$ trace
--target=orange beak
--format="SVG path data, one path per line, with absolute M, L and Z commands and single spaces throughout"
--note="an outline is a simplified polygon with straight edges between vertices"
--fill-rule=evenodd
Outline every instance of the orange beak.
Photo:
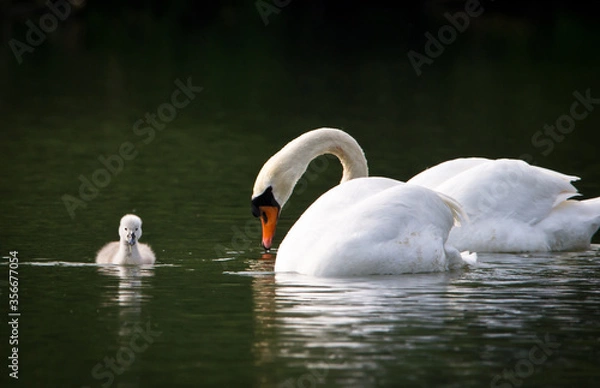
M 274 237 L 278 218 L 279 214 L 279 208 L 275 206 L 260 206 L 259 208 L 262 227 L 262 244 L 265 249 L 268 250 L 272 247 L 272 241 Z

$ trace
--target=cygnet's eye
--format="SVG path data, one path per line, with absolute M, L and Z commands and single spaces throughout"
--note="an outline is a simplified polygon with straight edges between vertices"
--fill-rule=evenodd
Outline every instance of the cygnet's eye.
M 136 229 L 136 232 L 139 228 L 136 227 L 135 231 Z
M 124 230 L 127 231 L 127 227 L 125 227 Z

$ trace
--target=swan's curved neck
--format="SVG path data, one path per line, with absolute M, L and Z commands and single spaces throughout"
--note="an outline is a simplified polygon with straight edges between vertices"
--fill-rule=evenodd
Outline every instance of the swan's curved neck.
M 306 133 L 295 139 L 289 143 L 267 161 L 259 173 L 254 186 L 253 199 L 266 191 L 269 187 L 273 187 L 273 195 L 281 207 L 287 202 L 295 185 L 304 173 L 312 160 L 321 155 L 328 154 L 333 154 L 340 160 L 343 170 L 342 178 L 340 183 L 356 178 L 368 176 L 368 167 L 364 152 L 354 138 L 341 130 L 330 128 L 321 128 Z

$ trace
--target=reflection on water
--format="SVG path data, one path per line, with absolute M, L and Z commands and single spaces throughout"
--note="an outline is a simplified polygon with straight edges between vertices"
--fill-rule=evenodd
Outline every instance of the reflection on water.
M 98 272 L 103 275 L 117 277 L 119 281 L 117 289 L 105 289 L 104 294 L 107 301 L 106 305 L 110 306 L 117 302 L 118 306 L 121 307 L 121 311 L 129 315 L 139 314 L 141 311 L 141 306 L 144 299 L 142 278 L 154 277 L 154 266 L 125 266 L 107 265 L 98 267 Z
M 260 384 L 290 386 L 319 383 L 357 386 L 373 386 L 415 382 L 448 386 L 489 385 L 495 377 L 497 384 L 507 383 L 503 371 L 513 368 L 530 382 L 560 381 L 566 363 L 582 363 L 589 357 L 573 349 L 569 343 L 591 335 L 583 321 L 599 323 L 600 313 L 597 308 L 600 302 L 598 263 L 600 252 L 596 246 L 592 251 L 574 254 L 516 255 L 482 255 L 480 265 L 473 269 L 448 273 L 332 279 L 322 279 L 293 274 L 267 274 L 273 262 L 257 261 L 248 268 L 254 274 L 253 287 L 255 305 L 256 337 L 254 348 L 257 364 L 263 372 L 259 378 Z M 282 363 L 288 369 L 286 374 L 272 373 Z M 533 364 L 537 370 L 553 370 L 540 374 L 528 370 Z M 584 370 L 583 376 L 595 373 L 591 367 Z M 536 355 L 530 362 L 529 353 Z
M 52 386 L 71 386 L 75 383 L 94 387 L 112 382 L 111 386 L 237 386 L 292 387 L 341 386 L 443 386 L 466 387 L 497 386 L 566 386 L 574 381 L 590 386 L 597 381 L 598 336 L 600 321 L 600 247 L 595 246 L 589 252 L 507 255 L 480 254 L 480 264 L 467 270 L 433 274 L 325 279 L 273 272 L 274 258 L 254 252 L 228 262 L 228 270 L 209 261 L 139 268 L 56 261 L 22 262 L 23 286 L 23 349 L 40 349 L 23 357 L 23 368 L 41 380 L 47 375 L 35 365 L 46 365 L 55 372 L 66 362 L 59 344 L 70 354 L 82 354 L 71 362 L 77 367 L 68 373 L 52 375 Z M 44 317 L 44 330 L 37 334 L 30 329 L 39 325 L 37 317 Z
M 143 353 L 154 340 L 146 328 L 146 323 L 142 319 L 142 308 L 151 298 L 143 293 L 149 286 L 143 282 L 154 276 L 154 266 L 125 266 L 105 265 L 98 267 L 98 273 L 102 275 L 117 278 L 118 282 L 117 288 L 108 287 L 103 291 L 104 307 L 118 306 L 118 324 L 116 344 L 117 351 L 106 358 L 92 370 L 92 376 L 106 384 L 111 384 L 116 378 L 118 382 L 117 386 L 128 387 L 139 387 L 141 378 L 139 370 L 130 370 L 134 362 L 139 363 L 143 358 Z

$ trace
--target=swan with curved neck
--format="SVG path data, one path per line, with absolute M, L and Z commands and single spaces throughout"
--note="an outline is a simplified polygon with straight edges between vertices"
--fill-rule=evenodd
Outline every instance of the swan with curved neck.
M 279 247 L 275 263 L 275 272 L 294 272 L 315 276 L 342 276 L 428 272 L 444 271 L 475 260 L 473 255 L 463 256 L 446 242 L 450 229 L 464 214 L 458 203 L 450 198 L 422 187 L 386 178 L 368 177 L 367 163 L 363 151 L 355 140 L 343 131 L 329 128 L 320 128 L 306 133 L 289 143 L 267 161 L 259 173 L 255 183 L 252 198 L 252 213 L 261 219 L 263 233 L 262 244 L 268 250 L 271 246 L 280 210 L 289 198 L 296 183 L 305 171 L 311 160 L 320 155 L 329 153 L 338 157 L 343 167 L 343 175 L 340 183 L 317 199 L 302 215 L 289 231 Z
M 262 244 L 265 249 L 270 249 L 281 209 L 289 199 L 294 187 L 306 170 L 311 161 L 317 157 L 326 154 L 333 154 L 341 161 L 343 173 L 340 183 L 353 179 L 368 176 L 368 168 L 366 159 L 363 151 L 355 139 L 343 131 L 332 128 L 321 128 L 306 133 L 291 141 L 265 163 L 258 174 L 254 185 L 252 197 L 252 212 L 255 217 L 260 217 L 263 230 Z
M 463 158 L 447 161 L 426 170 L 406 182 L 436 191 L 457 217 L 463 209 L 470 221 L 461 228 L 453 228 L 448 238 L 449 245 L 464 250 L 484 252 L 561 251 L 589 249 L 592 238 L 600 226 L 600 197 L 577 201 L 570 198 L 580 195 L 571 183 L 579 178 L 543 168 L 532 166 L 521 160 L 508 159 Z M 344 170 L 341 185 L 333 189 L 337 195 L 326 193 L 333 201 L 320 212 L 331 214 L 337 212 L 341 214 L 338 219 L 350 224 L 355 220 L 349 216 L 350 210 L 339 205 L 352 206 L 356 204 L 346 199 L 353 198 L 358 202 L 365 198 L 356 198 L 354 194 L 364 188 L 367 195 L 381 189 L 373 180 L 365 180 L 353 188 L 347 180 L 367 176 L 367 164 L 361 149 L 354 139 L 342 131 L 328 128 L 308 132 L 291 142 L 266 162 L 256 179 L 252 201 L 253 215 L 261 217 L 263 229 L 263 247 L 270 248 L 280 210 L 289 197 L 294 186 L 312 158 L 324 153 L 332 153 L 341 160 Z M 323 214 L 315 216 L 315 202 L 300 219 L 303 229 L 294 225 L 280 246 L 279 255 L 295 241 L 307 240 L 297 232 L 301 230 L 306 235 L 311 234 L 315 224 L 322 224 Z M 370 201 L 364 208 L 377 211 L 386 208 L 387 204 Z M 382 231 L 400 226 L 377 221 L 372 224 Z M 343 224 L 340 229 L 361 234 L 362 229 L 348 230 Z M 310 213 L 313 225 L 307 225 L 309 217 L 305 214 Z M 412 203 L 413 207 L 420 208 L 422 203 Z M 446 195 L 457 200 L 460 206 L 450 199 Z M 363 240 L 366 245 L 374 241 Z M 296 242 L 295 247 L 301 249 L 300 244 Z

